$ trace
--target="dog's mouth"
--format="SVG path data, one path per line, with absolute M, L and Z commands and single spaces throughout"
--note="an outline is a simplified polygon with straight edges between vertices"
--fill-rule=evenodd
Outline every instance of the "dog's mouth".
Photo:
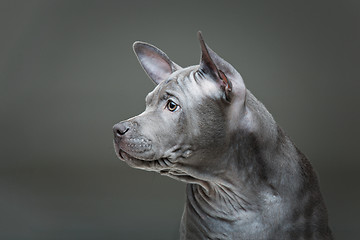
M 148 159 L 135 157 L 121 149 L 119 149 L 118 154 L 119 158 L 123 160 L 131 166 L 136 168 L 140 168 L 146 170 L 157 171 L 159 172 L 166 169 L 166 170 L 170 170 L 170 169 L 174 164 L 174 162 L 167 158 L 152 159 Z
M 166 158 L 154 159 L 156 160 L 148 159 L 140 159 L 133 156 L 121 149 L 118 149 L 118 157 L 122 160 L 126 162 L 131 167 L 148 171 L 154 171 L 159 173 L 162 175 L 168 176 L 174 179 L 182 181 L 187 183 L 191 183 L 198 184 L 206 188 L 206 184 L 205 182 L 194 177 L 189 175 L 189 174 L 178 168 L 177 161 L 172 159 Z

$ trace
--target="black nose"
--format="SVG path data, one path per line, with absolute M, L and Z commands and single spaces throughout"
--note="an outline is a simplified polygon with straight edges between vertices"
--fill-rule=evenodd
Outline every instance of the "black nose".
M 114 125 L 113 128 L 114 137 L 117 138 L 115 137 L 119 138 L 124 135 L 124 134 L 130 130 L 130 123 L 128 122 L 121 122 L 119 123 Z

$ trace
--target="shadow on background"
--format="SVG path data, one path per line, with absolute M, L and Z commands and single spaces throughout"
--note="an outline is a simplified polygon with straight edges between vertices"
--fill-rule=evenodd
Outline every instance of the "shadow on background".
M 201 55 L 195 32 L 202 30 L 207 43 L 241 72 L 247 86 L 268 108 L 280 124 L 312 162 L 319 175 L 323 194 L 328 207 L 331 227 L 337 239 L 356 239 L 360 234 L 357 218 L 360 214 L 359 169 L 359 77 L 360 7 L 357 1 L 341 1 L 212 1 L 0 1 L 0 109 L 1 143 L 0 188 L 0 239 L 177 239 L 184 198 L 184 184 L 155 174 L 131 169 L 117 159 L 112 147 L 112 125 L 119 121 L 143 112 L 145 96 L 154 86 L 141 69 L 131 49 L 132 42 L 139 40 L 150 42 L 162 49 L 178 64 L 184 66 L 197 64 Z

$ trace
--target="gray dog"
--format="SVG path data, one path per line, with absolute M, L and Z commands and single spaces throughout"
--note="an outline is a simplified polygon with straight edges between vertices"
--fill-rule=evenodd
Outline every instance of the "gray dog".
M 161 50 L 147 43 L 135 42 L 133 47 L 139 61 L 147 74 L 158 86 L 146 96 L 146 110 L 139 115 L 113 126 L 115 151 L 118 157 L 132 167 L 148 171 L 153 171 L 187 183 L 186 200 L 180 231 L 181 239 L 244 239 L 248 240 L 271 239 L 332 239 L 331 232 L 328 226 L 327 212 L 320 192 L 317 178 L 308 160 L 296 147 L 274 120 L 263 104 L 258 101 L 245 86 L 242 78 L 236 70 L 207 46 L 199 32 L 202 55 L 200 65 L 183 68 L 173 62 Z

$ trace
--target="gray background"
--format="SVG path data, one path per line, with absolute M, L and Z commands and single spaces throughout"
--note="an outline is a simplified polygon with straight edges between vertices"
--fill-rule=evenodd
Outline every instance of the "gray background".
M 360 194 L 359 189 L 359 97 L 360 10 L 359 1 L 233 1 L 132 1 L 0 1 L 0 147 L 0 239 L 177 239 L 180 219 L 184 202 L 184 184 L 156 174 L 132 169 L 116 158 L 112 145 L 112 126 L 117 122 L 142 112 L 144 108 L 144 97 L 154 86 L 141 69 L 130 47 L 135 40 L 147 41 L 161 48 L 178 64 L 184 66 L 198 64 L 200 51 L 195 32 L 201 29 L 208 44 L 241 72 L 248 88 L 265 104 L 280 124 L 312 162 L 320 177 L 321 188 L 328 207 L 331 227 L 337 239 L 359 239 Z

